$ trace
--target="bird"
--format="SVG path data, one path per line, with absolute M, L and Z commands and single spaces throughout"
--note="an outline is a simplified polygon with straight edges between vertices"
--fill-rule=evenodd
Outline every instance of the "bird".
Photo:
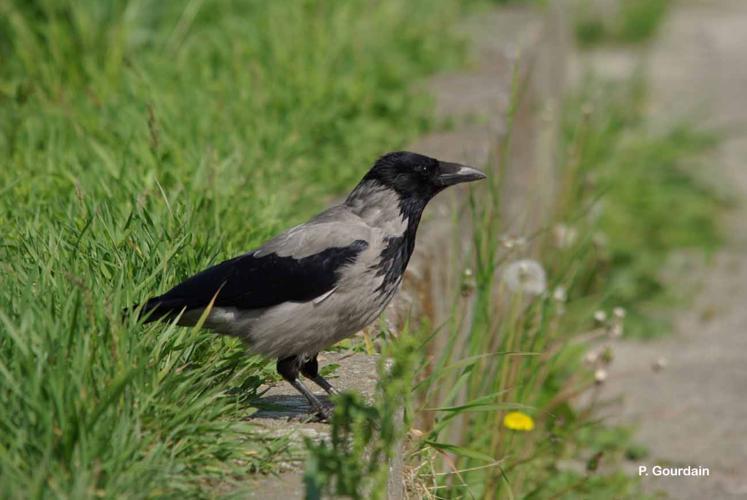
M 301 374 L 331 395 L 339 393 L 319 372 L 318 353 L 339 341 L 351 336 L 376 320 L 398 291 L 414 248 L 417 230 L 425 207 L 432 198 L 449 186 L 483 179 L 487 176 L 476 168 L 406 151 L 398 151 L 381 155 L 344 200 L 313 217 L 307 222 L 284 231 L 257 248 L 208 268 L 188 278 L 161 295 L 150 298 L 139 307 L 139 317 L 146 323 L 156 321 L 174 321 L 181 326 L 194 326 L 203 320 L 202 327 L 216 333 L 240 338 L 251 353 L 275 360 L 279 375 L 307 399 L 315 415 L 322 419 L 330 418 L 331 410 L 300 379 Z

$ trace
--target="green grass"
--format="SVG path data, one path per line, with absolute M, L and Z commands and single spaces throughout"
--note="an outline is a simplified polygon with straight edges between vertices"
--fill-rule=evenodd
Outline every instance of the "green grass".
M 142 326 L 121 314 L 122 309 L 170 286 L 204 266 L 253 247 L 279 229 L 301 221 L 355 182 L 379 153 L 398 148 L 431 125 L 429 97 L 407 91 L 420 77 L 457 60 L 461 51 L 447 29 L 458 11 L 455 1 L 382 1 L 372 10 L 369 2 L 219 0 L 166 2 L 49 0 L 0 3 L 0 298 L 0 492 L 3 497 L 206 496 L 234 490 L 250 472 L 270 470 L 286 442 L 261 439 L 243 419 L 252 412 L 251 399 L 269 372 L 260 360 L 246 358 L 239 343 L 200 332 L 155 325 Z
M 587 47 L 605 43 L 639 44 L 648 41 L 655 36 L 669 9 L 670 0 L 618 0 L 611 9 L 608 4 L 597 5 L 591 0 L 577 0 L 575 8 L 575 34 L 577 42 L 583 47 Z

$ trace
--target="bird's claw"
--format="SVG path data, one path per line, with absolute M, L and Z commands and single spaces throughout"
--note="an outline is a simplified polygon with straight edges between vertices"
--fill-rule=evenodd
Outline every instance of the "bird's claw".
M 330 422 L 334 411 L 334 405 L 322 405 L 314 408 L 314 414 L 318 421 L 323 422 Z

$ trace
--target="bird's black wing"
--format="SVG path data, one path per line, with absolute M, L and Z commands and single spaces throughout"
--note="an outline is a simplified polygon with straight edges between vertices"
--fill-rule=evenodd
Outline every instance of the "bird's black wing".
M 353 262 L 358 255 L 369 246 L 365 240 L 355 240 L 344 246 L 330 247 L 313 254 L 298 258 L 288 255 L 256 251 L 223 262 L 207 269 L 189 278 L 164 294 L 149 300 L 143 308 L 141 315 L 152 321 L 164 318 L 172 318 L 184 310 L 206 308 L 215 297 L 214 307 L 234 307 L 245 310 L 266 308 L 285 302 L 303 302 L 311 300 L 332 290 L 336 285 L 340 268 Z

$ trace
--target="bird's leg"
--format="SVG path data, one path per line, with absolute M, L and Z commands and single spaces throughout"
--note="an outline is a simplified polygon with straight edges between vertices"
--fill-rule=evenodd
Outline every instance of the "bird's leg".
M 298 378 L 302 362 L 302 358 L 298 356 L 292 356 L 278 360 L 276 367 L 279 374 L 308 400 L 314 412 L 325 418 L 330 418 L 330 411 Z
M 326 392 L 331 395 L 336 395 L 340 392 L 335 388 L 324 378 L 318 373 L 318 364 L 316 353 L 313 357 L 302 364 L 300 370 L 303 375 L 311 380 Z

